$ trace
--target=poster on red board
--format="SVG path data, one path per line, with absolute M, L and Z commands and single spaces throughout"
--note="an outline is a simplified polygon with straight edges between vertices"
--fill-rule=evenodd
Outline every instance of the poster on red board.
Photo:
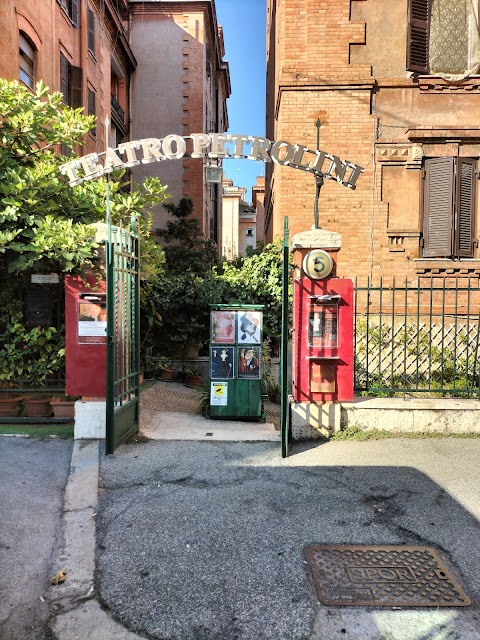
M 105 342 L 107 334 L 107 313 L 105 301 L 82 301 L 78 305 L 78 333 L 79 341 L 87 343 L 92 342 Z

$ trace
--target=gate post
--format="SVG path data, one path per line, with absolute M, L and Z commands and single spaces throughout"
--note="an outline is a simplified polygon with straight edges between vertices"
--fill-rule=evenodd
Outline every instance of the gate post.
M 282 247 L 282 313 L 281 336 L 280 368 L 281 408 L 281 419 L 280 423 L 281 439 L 281 450 L 283 459 L 288 456 L 288 444 L 290 436 L 290 405 L 288 397 L 288 313 L 289 305 L 288 301 L 289 269 L 289 253 L 288 242 L 289 238 L 288 217 L 284 217 L 284 235 Z
M 314 229 L 294 235 L 291 245 L 294 263 L 293 363 L 292 435 L 294 439 L 309 439 L 328 435 L 340 429 L 340 401 L 353 401 L 354 350 L 353 345 L 353 284 L 351 280 L 336 277 L 336 256 L 341 247 L 341 234 L 320 229 Z
M 105 437 L 106 355 L 107 324 L 106 319 L 106 286 L 105 279 L 90 271 L 86 271 L 81 276 L 67 275 L 65 279 L 65 324 L 66 346 L 66 395 L 82 397 L 75 404 L 75 418 L 74 435 L 75 439 L 101 439 Z M 104 243 L 106 225 L 97 222 L 96 242 L 100 244 Z M 100 257 L 103 251 L 99 250 Z

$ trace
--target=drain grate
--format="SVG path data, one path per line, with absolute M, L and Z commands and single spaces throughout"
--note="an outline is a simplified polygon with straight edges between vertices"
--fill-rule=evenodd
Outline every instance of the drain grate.
M 361 606 L 394 606 L 415 607 L 448 606 L 452 607 L 467 606 L 472 604 L 436 551 L 428 547 L 406 546 L 359 546 L 337 545 L 310 545 L 305 548 L 306 556 L 313 574 L 319 600 L 324 605 Z

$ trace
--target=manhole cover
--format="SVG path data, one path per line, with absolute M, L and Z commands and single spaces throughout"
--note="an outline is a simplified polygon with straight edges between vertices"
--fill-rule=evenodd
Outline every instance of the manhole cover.
M 393 606 L 424 607 L 436 606 L 469 606 L 471 602 L 436 552 L 429 547 L 401 546 L 358 546 L 336 545 L 311 545 L 306 547 L 306 556 L 311 568 L 320 602 L 326 605 Z

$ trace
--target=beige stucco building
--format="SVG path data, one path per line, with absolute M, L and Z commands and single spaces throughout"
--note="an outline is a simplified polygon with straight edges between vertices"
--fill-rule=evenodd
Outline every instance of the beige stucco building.
M 319 199 L 319 220 L 322 227 L 342 234 L 342 248 L 339 255 L 340 276 L 417 278 L 427 276 L 480 276 L 478 174 L 480 151 L 480 54 L 478 24 L 478 3 L 467 0 L 324 0 L 313 3 L 306 0 L 268 0 L 267 35 L 267 137 L 317 148 L 317 119 L 320 123 L 320 149 L 365 167 L 354 191 L 332 181 L 325 181 Z M 282 235 L 284 215 L 289 215 L 291 233 L 309 229 L 313 223 L 315 180 L 311 174 L 271 163 L 267 167 L 266 202 L 266 226 L 268 238 Z M 327 157 L 322 170 L 329 169 Z
M 130 40 L 138 62 L 138 68 L 133 79 L 132 110 L 135 115 L 132 127 L 132 138 L 137 139 L 175 134 L 186 136 L 192 133 L 225 131 L 228 127 L 226 100 L 230 94 L 230 82 L 228 64 L 224 59 L 224 46 L 222 30 L 216 19 L 214 0 L 130 0 L 131 20 Z M 204 165 L 201 159 L 185 159 L 134 167 L 133 179 L 139 181 L 148 175 L 155 175 L 166 185 L 174 203 L 182 197 L 192 198 L 194 205 L 194 215 L 199 219 L 204 236 L 218 242 L 221 237 L 221 211 L 222 191 L 221 184 L 206 183 L 204 179 Z M 155 213 L 154 227 L 163 227 L 169 216 L 162 206 Z
M 265 176 L 257 176 L 256 183 L 252 188 L 252 206 L 255 210 L 256 218 L 256 242 L 265 244 L 265 208 L 264 204 L 265 196 Z
M 222 182 L 223 192 L 222 223 L 222 255 L 229 260 L 245 256 L 252 250 L 256 249 L 258 244 L 264 241 L 263 226 L 264 213 L 263 202 L 265 189 L 263 177 L 257 177 L 257 183 L 252 189 L 252 203 L 246 202 L 246 188 L 233 185 L 233 181 L 225 177 Z

